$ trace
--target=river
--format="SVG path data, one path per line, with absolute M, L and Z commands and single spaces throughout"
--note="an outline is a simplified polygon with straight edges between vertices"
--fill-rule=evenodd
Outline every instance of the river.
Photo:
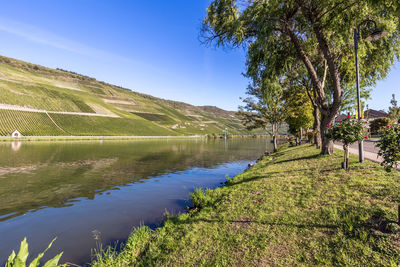
M 101 243 L 105 246 L 125 240 L 134 227 L 144 224 L 154 228 L 159 226 L 166 210 L 170 214 L 178 214 L 184 212 L 185 206 L 190 204 L 188 195 L 196 188 L 215 188 L 225 181 L 227 174 L 231 177 L 241 172 L 266 150 L 272 150 L 270 141 L 266 139 L 250 138 L 246 139 L 216 140 L 203 139 L 115 141 L 69 142 L 7 142 L 0 144 L 0 265 L 4 263 L 13 249 L 17 250 L 22 239 L 27 236 L 31 259 L 46 248 L 53 238 L 58 237 L 52 247 L 46 254 L 48 258 L 64 250 L 61 262 L 70 262 L 81 264 L 90 261 L 92 249 Z

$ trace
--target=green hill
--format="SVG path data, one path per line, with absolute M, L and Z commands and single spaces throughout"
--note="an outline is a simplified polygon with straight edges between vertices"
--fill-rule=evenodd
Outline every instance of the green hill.
M 152 96 L 135 92 L 131 90 L 99 81 L 93 78 L 60 69 L 52 69 L 10 58 L 0 56 L 0 136 L 9 136 L 13 130 L 19 130 L 23 136 L 103 135 L 126 136 L 131 135 L 150 136 L 222 133 L 226 127 L 230 133 L 248 133 L 241 124 L 235 113 L 210 106 L 195 106 L 185 103 L 157 98 Z

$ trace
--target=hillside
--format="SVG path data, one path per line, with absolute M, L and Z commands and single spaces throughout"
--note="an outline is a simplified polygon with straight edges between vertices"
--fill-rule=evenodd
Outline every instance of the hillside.
M 99 81 L 93 78 L 60 69 L 52 69 L 18 60 L 0 56 L 0 136 L 9 136 L 13 130 L 18 130 L 23 136 L 110 135 L 138 135 L 147 136 L 204 134 L 213 133 L 222 133 L 227 127 L 230 133 L 248 133 L 241 124 L 235 113 L 210 106 L 195 106 L 181 102 L 165 100 Z

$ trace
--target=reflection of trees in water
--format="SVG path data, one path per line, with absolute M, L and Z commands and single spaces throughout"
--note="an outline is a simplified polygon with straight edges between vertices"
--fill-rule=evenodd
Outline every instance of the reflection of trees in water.
M 229 140 L 229 144 L 219 140 L 203 142 L 184 141 L 138 142 L 106 142 L 102 144 L 94 143 L 29 144 L 25 144 L 10 157 L 0 157 L 0 165 L 11 171 L 1 177 L 0 192 L 0 221 L 46 207 L 61 207 L 70 206 L 78 198 L 84 197 L 92 200 L 96 194 L 165 174 L 188 170 L 194 168 L 207 168 L 228 162 L 253 159 L 262 153 L 265 148 L 265 140 L 250 139 L 246 140 Z M 24 169 L 24 166 L 35 166 L 25 173 L 13 171 L 15 169 Z M 0 145 L 0 155 L 7 155 L 5 147 Z

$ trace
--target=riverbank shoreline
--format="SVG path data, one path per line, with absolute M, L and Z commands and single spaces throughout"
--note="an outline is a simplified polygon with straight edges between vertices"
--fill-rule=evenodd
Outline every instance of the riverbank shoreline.
M 105 253 L 98 253 L 98 258 L 91 263 L 95 266 L 126 266 L 131 265 L 150 266 L 197 265 L 244 266 L 277 265 L 396 265 L 400 264 L 400 237 L 398 224 L 393 223 L 397 218 L 397 206 L 400 201 L 400 172 L 386 173 L 381 166 L 372 162 L 359 163 L 356 156 L 350 155 L 350 171 L 341 170 L 342 152 L 336 152 L 332 155 L 319 155 L 319 151 L 307 143 L 297 147 L 281 146 L 277 152 L 265 157 L 252 168 L 228 180 L 225 185 L 213 190 L 199 189 L 192 194 L 192 207 L 189 212 L 176 216 L 167 216 L 163 226 L 153 231 L 144 226 L 137 229 L 130 235 L 121 254 L 108 249 Z

